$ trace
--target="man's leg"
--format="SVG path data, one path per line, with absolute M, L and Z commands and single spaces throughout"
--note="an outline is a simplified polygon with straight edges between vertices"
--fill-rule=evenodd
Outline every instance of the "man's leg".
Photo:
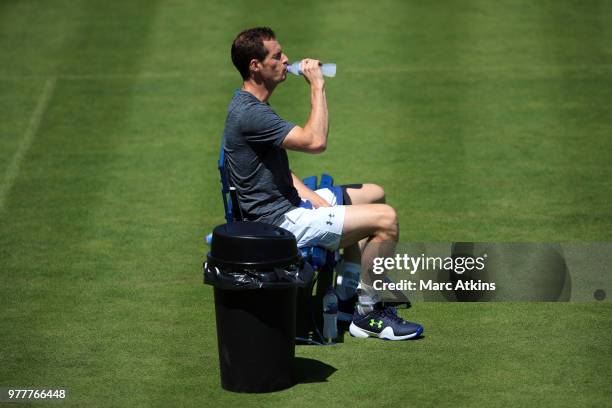
M 361 282 L 369 287 L 373 285 L 372 263 L 375 257 L 395 257 L 395 248 L 399 235 L 399 229 L 396 212 L 393 208 L 385 204 L 359 204 L 346 207 L 342 236 L 340 247 L 348 247 L 357 243 L 362 240 L 366 240 L 361 252 Z M 374 293 L 369 293 L 369 295 L 374 298 Z
M 337 281 L 336 288 L 338 297 L 342 301 L 355 302 L 351 299 L 357 295 L 357 285 L 359 284 L 361 273 L 361 255 L 369 237 L 367 237 L 354 244 L 345 247 L 343 251 L 343 259 L 337 268 Z M 350 185 L 342 185 L 344 200 L 345 205 L 373 204 L 374 203 L 385 204 L 385 194 L 383 188 L 375 184 L 352 184 Z
M 344 200 L 344 205 L 359 204 L 385 203 L 385 193 L 383 188 L 376 184 L 366 183 L 368 184 L 356 184 L 342 185 Z
M 361 283 L 362 287 L 359 292 L 358 312 L 354 314 L 349 330 L 353 336 L 362 338 L 373 337 L 391 340 L 402 340 L 416 338 L 423 332 L 423 327 L 419 324 L 408 322 L 398 316 L 396 310 L 392 308 L 384 308 L 377 304 L 381 299 L 373 288 L 373 262 L 375 257 L 395 257 L 395 249 L 399 236 L 399 229 L 396 212 L 393 208 L 385 204 L 358 204 L 346 206 L 340 247 L 345 247 L 353 245 L 365 239 L 366 240 L 361 253 Z
M 385 192 L 379 185 L 367 183 L 368 184 L 359 184 L 343 185 L 342 187 L 345 205 L 372 204 L 376 203 L 385 204 Z M 368 239 L 363 239 L 360 241 L 343 249 L 344 250 L 343 259 L 347 262 L 359 264 L 361 263 L 361 253 Z
M 286 219 L 281 226 L 295 234 L 299 242 L 310 245 L 321 245 L 331 249 L 349 247 L 359 242 L 364 242 L 361 258 L 361 288 L 359 292 L 358 311 L 353 314 L 349 332 L 356 337 L 375 337 L 392 340 L 401 340 L 418 337 L 424 331 L 421 325 L 408 322 L 398 316 L 395 309 L 384 307 L 379 302 L 380 297 L 373 288 L 373 262 L 375 257 L 394 257 L 395 248 L 399 235 L 396 211 L 387 204 L 354 204 L 337 207 L 321 207 L 314 210 L 296 209 L 284 215 Z M 334 221 L 334 213 L 338 220 L 342 219 L 342 225 Z M 384 192 L 379 188 L 379 197 L 384 198 Z M 361 197 L 372 197 L 371 193 Z

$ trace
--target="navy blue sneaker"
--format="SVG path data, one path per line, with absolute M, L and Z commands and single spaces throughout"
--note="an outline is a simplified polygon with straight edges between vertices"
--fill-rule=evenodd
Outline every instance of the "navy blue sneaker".
M 361 315 L 355 310 L 352 322 L 349 328 L 350 334 L 355 337 L 362 338 L 375 337 L 388 340 L 403 340 L 415 338 L 419 336 L 423 333 L 424 329 L 421 325 L 409 322 L 403 319 L 397 315 L 397 310 L 392 307 L 376 307 L 373 311 L 365 315 Z

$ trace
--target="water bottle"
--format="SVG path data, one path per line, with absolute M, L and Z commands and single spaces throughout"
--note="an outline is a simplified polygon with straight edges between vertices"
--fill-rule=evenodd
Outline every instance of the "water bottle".
M 349 300 L 357 294 L 357 288 L 360 281 L 361 268 L 360 264 L 349 262 L 343 260 L 336 267 L 337 276 L 336 283 L 336 293 L 339 299 L 343 301 Z
M 338 336 L 337 325 L 338 299 L 334 290 L 331 286 L 327 291 L 326 295 L 323 298 L 323 336 L 329 343 Z
M 323 75 L 329 77 L 335 77 L 336 73 L 336 63 L 326 63 L 321 65 L 321 70 Z M 303 75 L 300 66 L 302 61 L 297 61 L 287 66 L 287 71 L 295 75 Z

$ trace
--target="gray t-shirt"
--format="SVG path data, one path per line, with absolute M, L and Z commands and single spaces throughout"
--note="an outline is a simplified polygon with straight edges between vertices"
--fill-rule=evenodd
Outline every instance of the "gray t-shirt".
M 283 214 L 299 205 L 301 200 L 293 184 L 286 151 L 281 147 L 283 140 L 295 125 L 280 118 L 267 103 L 263 103 L 253 95 L 243 90 L 235 91 L 229 106 L 224 132 L 226 169 L 230 186 L 236 187 L 238 199 L 245 220 L 279 224 L 282 220 Z

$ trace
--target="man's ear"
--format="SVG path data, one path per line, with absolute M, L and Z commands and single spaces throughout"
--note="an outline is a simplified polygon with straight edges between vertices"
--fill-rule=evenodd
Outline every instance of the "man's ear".
M 260 61 L 259 61 L 256 59 L 251 59 L 249 65 L 250 72 L 255 73 L 259 72 L 260 68 Z

